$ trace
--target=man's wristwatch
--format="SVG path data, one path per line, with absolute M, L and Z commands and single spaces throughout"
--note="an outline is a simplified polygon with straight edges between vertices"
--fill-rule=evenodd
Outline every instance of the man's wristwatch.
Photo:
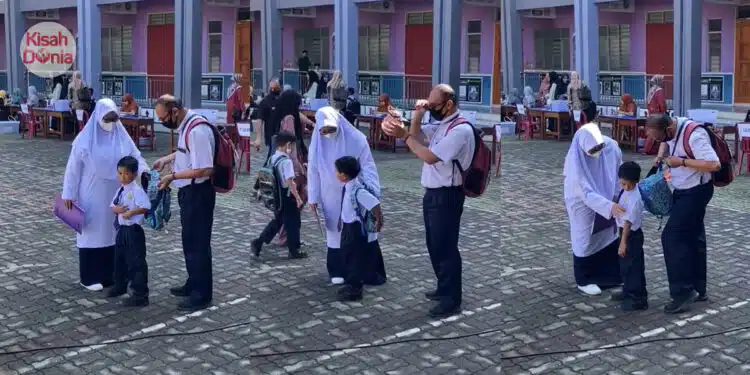
M 171 179 L 172 181 L 176 180 L 176 176 L 175 173 L 172 173 L 171 175 Z
M 682 166 L 685 167 L 686 167 L 686 159 L 683 158 L 682 161 Z

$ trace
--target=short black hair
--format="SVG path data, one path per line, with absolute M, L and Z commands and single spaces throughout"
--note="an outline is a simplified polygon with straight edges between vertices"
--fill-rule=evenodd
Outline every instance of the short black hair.
M 278 148 L 285 146 L 290 143 L 292 143 L 296 141 L 296 136 L 290 133 L 286 132 L 281 132 L 275 136 L 275 141 L 274 143 L 277 149 Z
M 138 170 L 139 165 L 139 161 L 135 158 L 131 156 L 125 156 L 119 160 L 117 165 L 118 169 L 120 168 L 124 168 L 128 171 L 135 174 Z
M 349 87 L 347 90 L 349 95 L 354 95 L 356 91 L 355 90 L 353 87 Z M 750 111 L 749 112 L 750 114 Z
M 671 119 L 668 114 L 664 113 L 662 114 L 658 114 L 652 115 L 648 117 L 646 125 L 651 128 L 666 131 L 670 124 Z
M 303 54 L 308 54 L 308 51 L 305 49 L 301 51 Z
M 633 161 L 627 161 L 622 164 L 619 168 L 618 173 L 618 177 L 624 180 L 637 183 L 640 179 L 641 173 L 641 168 L 639 164 Z
M 357 159 L 353 157 L 349 156 L 345 156 L 336 160 L 335 163 L 336 170 L 344 175 L 351 180 L 357 178 L 360 173 L 361 169 L 360 165 Z
M 315 63 L 314 66 L 319 67 L 322 65 L 319 63 Z

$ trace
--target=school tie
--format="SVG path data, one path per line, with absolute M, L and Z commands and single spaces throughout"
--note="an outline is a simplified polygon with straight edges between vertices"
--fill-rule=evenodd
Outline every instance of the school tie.
M 124 187 L 121 187 L 118 191 L 118 192 L 113 202 L 114 205 L 117 206 L 120 204 L 121 196 L 124 190 Z M 115 231 L 119 231 L 120 226 L 119 221 L 119 215 L 115 213 L 114 223 L 113 223 Z
M 341 203 L 340 214 L 338 222 L 338 230 L 341 231 L 343 227 L 343 222 L 342 218 L 343 210 L 343 204 L 345 196 L 346 188 L 346 186 L 345 185 L 342 189 L 341 196 Z

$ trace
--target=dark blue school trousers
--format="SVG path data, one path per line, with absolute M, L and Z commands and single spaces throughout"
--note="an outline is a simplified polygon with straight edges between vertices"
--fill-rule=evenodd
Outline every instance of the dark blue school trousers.
M 643 232 L 640 228 L 630 232 L 628 236 L 626 253 L 625 257 L 620 257 L 620 273 L 622 277 L 623 285 L 622 291 L 624 300 L 636 303 L 647 302 L 647 294 L 645 274 L 645 264 L 643 244 L 644 244 L 644 237 Z M 620 230 L 620 238 L 622 238 L 622 230 Z
M 185 287 L 191 302 L 196 304 L 209 303 L 212 299 L 212 260 L 211 237 L 216 197 L 216 193 L 209 180 L 202 183 L 190 184 L 180 188 L 178 192 L 182 230 L 182 245 L 188 277 Z
M 437 278 L 437 294 L 440 299 L 440 303 L 452 306 L 460 306 L 462 301 L 462 261 L 458 246 L 460 223 L 464 205 L 465 195 L 461 186 L 454 187 L 430 188 L 425 189 L 425 194 L 423 198 L 423 213 L 425 225 L 426 243 L 433 269 Z
M 702 294 L 706 294 L 707 268 L 707 246 L 704 220 L 707 206 L 712 198 L 714 189 L 711 181 L 689 189 L 673 191 L 673 206 L 668 220 L 661 235 L 670 293 L 671 297 L 676 300 L 684 299 L 688 297 L 692 291 Z

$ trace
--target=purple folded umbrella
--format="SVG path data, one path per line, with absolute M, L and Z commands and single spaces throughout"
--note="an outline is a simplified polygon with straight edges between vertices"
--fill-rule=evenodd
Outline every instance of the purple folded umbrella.
M 54 215 L 58 218 L 65 224 L 81 235 L 84 224 L 84 211 L 78 206 L 74 204 L 70 210 L 65 207 L 64 201 L 59 194 L 56 197 L 53 211 Z

